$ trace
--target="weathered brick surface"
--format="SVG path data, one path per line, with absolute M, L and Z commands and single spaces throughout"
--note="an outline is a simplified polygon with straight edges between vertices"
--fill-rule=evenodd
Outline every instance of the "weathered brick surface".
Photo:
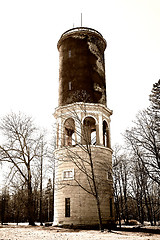
M 59 105 L 64 105 L 76 102 L 81 102 L 84 92 L 88 94 L 87 102 L 94 103 L 101 103 L 106 105 L 106 87 L 105 78 L 104 55 L 104 51 L 106 47 L 106 42 L 102 36 L 96 31 L 89 32 L 88 29 L 79 29 L 79 31 L 71 31 L 66 34 L 63 34 L 58 43 L 59 56 Z M 69 82 L 71 86 L 69 90 Z

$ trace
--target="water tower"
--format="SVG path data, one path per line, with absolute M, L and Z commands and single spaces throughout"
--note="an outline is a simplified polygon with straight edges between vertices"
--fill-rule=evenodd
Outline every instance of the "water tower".
M 99 224 L 99 214 L 97 208 L 93 178 L 95 181 L 98 194 L 99 204 L 102 222 L 105 226 L 114 220 L 113 201 L 112 161 L 112 154 L 110 136 L 110 118 L 112 111 L 107 107 L 106 94 L 105 67 L 104 52 L 107 45 L 105 40 L 99 32 L 90 28 L 79 27 L 71 29 L 63 33 L 58 42 L 59 58 L 59 104 L 54 114 L 56 121 L 55 178 L 55 182 L 54 225 L 73 226 L 95 226 Z

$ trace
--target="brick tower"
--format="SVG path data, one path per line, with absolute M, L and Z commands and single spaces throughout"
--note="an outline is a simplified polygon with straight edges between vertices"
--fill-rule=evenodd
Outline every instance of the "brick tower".
M 99 224 L 100 219 L 105 226 L 114 220 L 113 201 L 112 162 L 112 153 L 110 139 L 110 116 L 113 112 L 107 108 L 106 97 L 105 69 L 104 54 L 106 46 L 106 42 L 102 35 L 97 30 L 81 27 L 71 29 L 63 33 L 58 43 L 59 57 L 59 105 L 54 114 L 56 121 L 56 138 L 55 161 L 55 182 L 54 225 L 61 225 L 65 226 L 69 225 L 80 226 L 95 226 Z

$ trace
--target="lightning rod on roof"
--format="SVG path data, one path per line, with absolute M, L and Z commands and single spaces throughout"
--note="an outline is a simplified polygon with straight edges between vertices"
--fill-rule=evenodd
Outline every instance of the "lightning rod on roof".
M 82 12 L 81 14 L 81 28 L 82 26 Z

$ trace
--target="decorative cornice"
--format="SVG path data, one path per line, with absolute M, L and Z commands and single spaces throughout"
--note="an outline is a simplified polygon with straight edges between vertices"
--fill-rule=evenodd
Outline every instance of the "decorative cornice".
M 59 118 L 57 117 L 64 115 L 62 114 L 66 114 L 66 110 L 68 109 L 71 113 L 72 108 L 73 109 L 77 112 L 79 111 L 82 112 L 86 110 L 88 113 L 88 111 L 91 112 L 95 113 L 100 112 L 107 112 L 108 117 L 109 116 L 113 114 L 113 111 L 106 107 L 105 105 L 97 103 L 91 103 L 75 102 L 77 103 L 72 103 L 64 106 L 60 106 L 56 108 L 54 114 L 52 115 L 56 118 Z

